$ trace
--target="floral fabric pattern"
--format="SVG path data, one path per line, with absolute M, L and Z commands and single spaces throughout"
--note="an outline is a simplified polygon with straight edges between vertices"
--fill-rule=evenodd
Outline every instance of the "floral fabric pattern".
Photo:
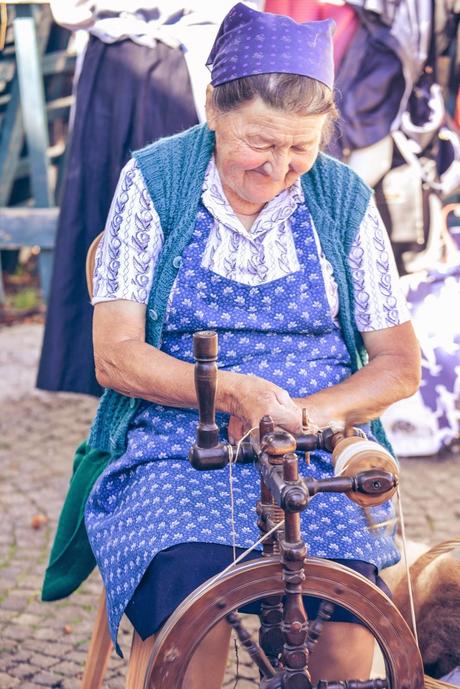
M 202 202 L 214 219 L 207 243 L 200 258 L 201 265 L 219 275 L 243 284 L 257 286 L 299 271 L 299 261 L 295 248 L 291 225 L 291 218 L 296 208 L 304 202 L 303 192 L 299 181 L 273 199 L 264 207 L 250 231 L 246 230 L 233 212 L 225 196 L 214 159 L 210 160 L 203 187 Z M 146 304 L 157 259 L 163 244 L 163 235 L 158 217 L 134 159 L 124 167 L 109 215 L 103 240 L 99 246 L 96 259 L 93 303 L 118 299 L 128 299 Z M 388 236 L 375 204 L 371 201 L 349 255 L 349 262 L 352 267 L 356 306 L 356 325 L 361 332 L 383 329 L 409 320 L 409 311 L 399 287 L 399 280 Z M 338 293 L 332 267 L 322 252 L 318 234 L 313 226 L 313 234 L 317 249 L 331 316 L 336 320 L 339 308 Z
M 163 235 L 157 214 L 153 207 L 150 197 L 143 183 L 138 167 L 128 162 L 121 176 L 111 206 L 105 230 L 96 253 L 93 288 L 93 303 L 118 299 L 124 299 L 142 303 L 147 303 L 152 283 L 152 272 L 163 243 Z

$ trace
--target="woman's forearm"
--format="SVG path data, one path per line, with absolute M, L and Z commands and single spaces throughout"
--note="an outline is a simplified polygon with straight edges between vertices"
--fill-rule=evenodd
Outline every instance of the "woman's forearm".
M 108 387 L 128 396 L 140 398 L 167 406 L 176 407 L 197 408 L 197 400 L 194 381 L 194 365 L 175 358 L 148 344 L 134 340 L 125 340 L 112 346 L 109 352 L 105 351 L 103 357 L 95 353 L 96 376 L 99 383 L 104 387 Z M 233 379 L 237 374 L 219 371 L 216 401 L 216 408 L 220 411 L 231 411 L 230 393 Z
M 143 342 L 128 339 L 104 349 L 104 356 L 95 354 L 97 380 L 102 386 L 110 388 L 128 396 L 140 398 L 170 407 L 193 408 L 198 407 L 194 381 L 194 365 L 175 358 Z M 245 427 L 255 427 L 264 415 L 270 415 L 276 424 L 284 427 L 294 433 L 301 432 L 301 412 L 287 392 L 276 385 L 259 377 L 219 370 L 217 374 L 216 410 L 227 413 L 240 419 Z
M 95 305 L 93 324 L 93 339 L 97 381 L 104 387 L 113 389 L 123 394 L 172 407 L 197 408 L 197 400 L 194 381 L 194 365 L 175 358 L 144 342 L 145 326 L 145 306 L 124 300 L 111 301 Z M 259 377 L 246 375 L 235 372 L 218 370 L 217 377 L 216 409 L 236 417 L 250 427 L 258 424 L 261 417 L 267 414 L 271 415 L 276 423 L 298 434 L 301 428 L 301 412 L 287 392 L 278 386 Z
M 354 423 L 363 423 L 376 418 L 393 403 L 411 395 L 418 389 L 419 381 L 419 367 L 412 364 L 408 367 L 404 356 L 400 361 L 394 355 L 387 357 L 382 355 L 369 363 L 347 379 L 331 388 L 327 388 L 308 397 L 294 399 L 300 407 L 305 407 L 312 422 L 321 427 L 327 426 L 331 422 L 343 423 L 347 421 Z
M 299 406 L 305 407 L 313 423 L 323 427 L 334 421 L 339 422 L 364 423 L 377 417 L 391 404 L 416 392 L 420 383 L 421 366 L 420 359 L 420 348 L 412 325 L 409 321 L 402 324 L 377 331 L 362 333 L 364 344 L 369 356 L 369 363 L 345 380 L 333 387 L 325 389 L 306 398 L 295 400 Z

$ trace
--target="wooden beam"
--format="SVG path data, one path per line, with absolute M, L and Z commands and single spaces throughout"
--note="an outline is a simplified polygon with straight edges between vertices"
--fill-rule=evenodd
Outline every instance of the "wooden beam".
M 43 208 L 10 207 L 12 208 L 0 208 L 0 249 L 18 249 L 24 246 L 38 246 L 43 249 L 50 249 L 54 247 L 59 207 Z
M 47 76 L 69 72 L 73 72 L 75 68 L 76 54 L 65 50 L 61 50 L 45 54 L 42 58 L 41 64 L 43 76 Z M 15 60 L 13 58 L 0 63 L 0 81 L 7 82 L 13 78 L 16 70 Z
M 11 97 L 2 121 L 2 127 L 0 137 L 0 206 L 6 205 L 9 201 L 12 187 L 15 177 L 16 167 L 23 144 L 24 135 L 20 104 L 19 87 L 17 78 L 15 75 L 11 88 Z
M 47 118 L 48 122 L 58 118 L 66 116 L 68 117 L 70 108 L 73 104 L 74 100 L 74 95 L 68 95 L 53 99 L 46 104 Z
M 76 58 L 76 52 L 71 52 L 68 50 L 61 50 L 45 54 L 42 58 L 42 72 L 44 76 L 55 75 L 53 74 L 68 72 L 73 72 L 75 68 Z
M 16 177 L 15 173 L 24 139 L 24 133 L 20 99 L 18 76 L 16 72 L 11 85 L 10 91 L 11 97 L 1 122 L 0 139 L 0 206 L 5 206 L 9 203 L 12 186 Z M 41 17 L 37 28 L 39 48 L 41 55 L 48 39 L 51 26 L 51 17 L 47 15 Z M 9 48 L 14 55 L 14 46 L 9 46 L 3 53 L 3 57 Z M 22 12 L 28 8 L 21 8 Z
M 19 159 L 16 169 L 15 174 L 15 179 L 19 179 L 23 178 L 28 177 L 30 169 L 29 159 L 26 157 Z M 60 158 L 65 154 L 65 142 L 61 142 L 51 147 L 48 150 L 48 156 L 51 161 L 55 161 Z M 52 163 L 56 166 L 56 162 Z
M 21 102 L 24 130 L 27 142 L 28 156 L 30 161 L 31 183 L 32 191 L 36 206 L 43 207 L 53 206 L 53 197 L 49 175 L 49 162 L 47 152 L 49 146 L 43 78 L 40 69 L 41 61 L 34 17 L 24 8 L 20 16 L 16 16 L 13 22 L 15 39 L 17 67 L 21 97 Z

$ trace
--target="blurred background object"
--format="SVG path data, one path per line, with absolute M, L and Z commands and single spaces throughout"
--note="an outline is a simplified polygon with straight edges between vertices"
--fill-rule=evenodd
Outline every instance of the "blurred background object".
M 73 74 L 75 67 L 75 52 L 71 34 L 53 23 L 49 7 L 44 3 L 29 4 L 14 3 L 1 5 L 0 52 L 0 308 L 6 320 L 9 313 L 14 317 L 16 311 L 37 312 L 40 307 L 38 272 L 43 286 L 43 296 L 46 300 L 51 270 L 51 252 L 54 242 L 57 213 L 56 198 L 61 187 L 64 170 Z M 4 291 L 4 281 L 7 288 L 7 296 Z

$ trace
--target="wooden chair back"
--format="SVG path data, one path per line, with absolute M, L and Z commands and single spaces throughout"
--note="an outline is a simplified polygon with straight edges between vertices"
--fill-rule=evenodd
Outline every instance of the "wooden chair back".
M 102 238 L 103 232 L 100 232 L 95 238 L 90 245 L 86 255 L 86 263 L 85 267 L 86 281 L 88 292 L 91 300 L 93 296 L 93 278 L 95 263 L 97 249 Z

